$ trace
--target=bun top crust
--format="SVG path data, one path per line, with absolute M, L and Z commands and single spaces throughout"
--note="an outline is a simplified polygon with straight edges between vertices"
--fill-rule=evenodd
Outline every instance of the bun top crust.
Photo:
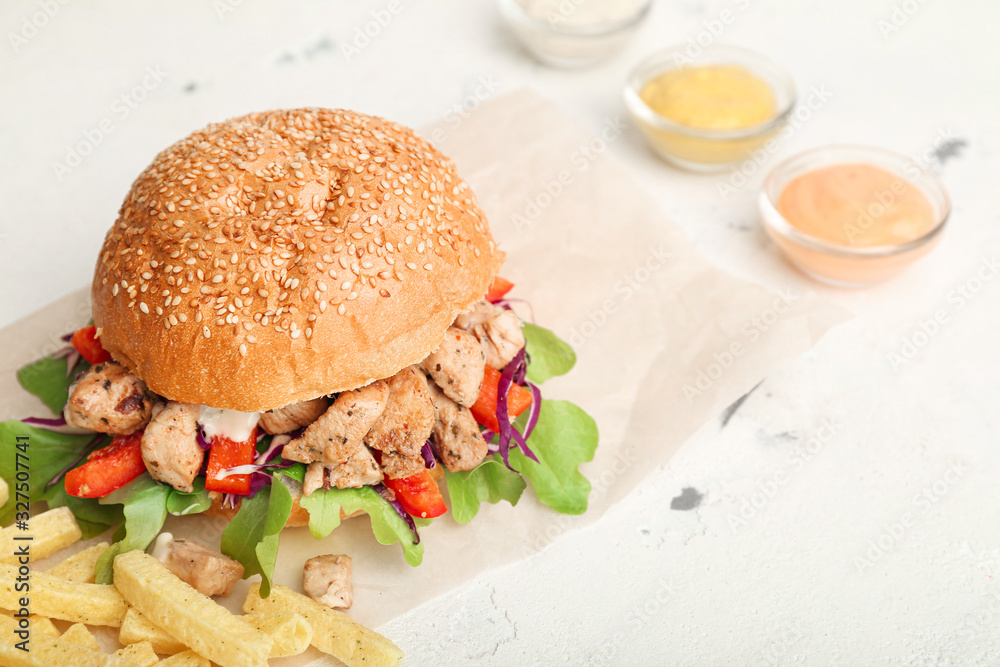
M 407 127 L 347 110 L 294 109 L 251 114 L 206 127 L 163 151 L 134 183 L 102 248 L 92 285 L 93 315 L 105 349 L 158 394 L 172 400 L 246 411 L 261 411 L 368 384 L 421 360 L 439 344 L 456 315 L 482 297 L 503 261 L 471 189 L 457 174 L 453 163 Z

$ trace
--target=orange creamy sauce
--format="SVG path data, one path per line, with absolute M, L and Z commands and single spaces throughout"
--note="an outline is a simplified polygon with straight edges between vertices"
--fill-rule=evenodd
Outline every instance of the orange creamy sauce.
M 841 245 L 857 247 L 896 245 L 915 240 L 930 231 L 936 223 L 935 210 L 920 188 L 901 176 L 869 163 L 831 165 L 808 172 L 790 181 L 779 196 L 778 211 L 788 223 L 810 236 Z

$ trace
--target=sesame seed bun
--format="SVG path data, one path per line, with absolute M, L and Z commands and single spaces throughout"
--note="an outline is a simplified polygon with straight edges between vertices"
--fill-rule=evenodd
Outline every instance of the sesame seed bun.
M 261 411 L 365 385 L 421 360 L 439 344 L 456 315 L 482 297 L 503 260 L 473 193 L 450 161 L 411 130 L 385 120 L 345 110 L 295 109 L 251 114 L 201 129 L 162 152 L 134 183 L 105 242 L 97 264 L 92 291 L 94 319 L 107 352 L 167 399 L 242 411 Z

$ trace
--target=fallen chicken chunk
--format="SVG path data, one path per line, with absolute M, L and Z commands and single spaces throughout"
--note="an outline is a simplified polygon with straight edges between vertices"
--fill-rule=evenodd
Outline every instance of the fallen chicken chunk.
M 153 478 L 170 485 L 181 492 L 193 492 L 193 479 L 199 474 L 204 457 L 204 452 L 196 440 L 197 422 L 201 409 L 197 405 L 172 402 L 160 403 L 153 408 L 152 417 L 142 436 L 141 454 L 147 470 Z
M 474 327 L 472 331 L 481 344 L 486 357 L 486 363 L 494 369 L 501 370 L 510 362 L 525 345 L 526 341 L 516 314 L 512 311 L 500 309 L 496 316 Z
M 430 435 L 435 419 L 435 412 L 426 377 L 415 365 L 404 369 L 388 380 L 389 396 L 385 409 L 366 436 L 365 444 L 381 453 L 380 464 L 386 476 L 393 479 L 407 477 L 422 471 L 426 467 L 420 451 Z
M 179 578 L 206 596 L 228 596 L 236 582 L 243 576 L 244 568 L 242 564 L 220 553 L 193 541 L 182 539 L 173 539 L 170 533 L 163 533 L 157 541 L 154 550 L 154 556 Z
M 450 327 L 446 332 L 444 339 L 439 347 L 421 362 L 421 366 L 450 399 L 463 406 L 471 407 L 477 400 L 482 383 L 486 363 L 485 355 L 479 342 L 473 334 L 458 328 Z
M 328 554 L 311 558 L 305 562 L 303 574 L 303 587 L 305 594 L 320 604 L 335 608 L 350 608 L 353 601 L 353 593 L 351 581 L 352 571 L 352 561 L 349 556 Z
M 147 393 L 145 384 L 116 362 L 110 361 L 92 366 L 70 385 L 68 392 L 69 396 L 64 412 L 65 421 L 70 425 L 112 435 L 122 435 L 129 434 L 143 427 L 150 419 L 152 403 Z
M 324 397 L 292 404 L 284 407 L 275 409 L 262 413 L 259 422 L 265 432 L 271 434 L 281 434 L 288 433 L 309 425 L 321 416 L 328 409 L 329 401 Z
M 436 413 L 436 421 L 432 431 L 431 445 L 436 454 L 448 471 L 453 472 L 473 470 L 482 462 L 488 453 L 488 447 L 471 412 L 463 406 L 457 404 L 444 394 L 431 387 Z
M 320 461 L 333 464 L 342 463 L 356 453 L 368 431 L 385 409 L 389 393 L 388 385 L 383 381 L 378 381 L 360 389 L 342 392 L 328 409 L 306 429 L 303 435 L 284 446 L 282 454 L 284 458 L 305 463 Z

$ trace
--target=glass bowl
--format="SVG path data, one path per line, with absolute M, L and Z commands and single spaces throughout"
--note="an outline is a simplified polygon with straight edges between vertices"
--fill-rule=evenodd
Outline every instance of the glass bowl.
M 816 280 L 841 287 L 856 287 L 869 285 L 889 279 L 929 252 L 938 242 L 950 212 L 950 199 L 944 186 L 934 174 L 912 158 L 879 148 L 854 145 L 831 145 L 802 152 L 778 164 L 765 180 L 758 202 L 764 228 L 794 266 Z M 931 204 L 935 218 L 934 226 L 920 236 L 904 243 L 889 245 L 855 247 L 831 242 L 805 233 L 788 222 L 778 210 L 779 197 L 790 181 L 807 172 L 832 165 L 866 163 L 886 170 L 917 187 Z
M 796 92 L 793 80 L 783 69 L 757 53 L 734 46 L 713 44 L 705 47 L 693 57 L 688 55 L 691 45 L 676 46 L 654 53 L 639 63 L 629 75 L 624 92 L 625 103 L 632 118 L 656 153 L 672 164 L 693 171 L 719 171 L 739 164 L 777 135 L 789 119 L 796 102 Z M 745 68 L 768 84 L 774 93 L 776 106 L 775 115 L 763 122 L 745 128 L 721 130 L 697 128 L 675 122 L 659 114 L 642 100 L 640 93 L 645 84 L 662 73 L 687 66 L 697 67 L 709 65 L 736 65 Z
M 632 15 L 618 20 L 585 25 L 572 25 L 566 20 L 557 20 L 565 15 L 548 10 L 552 15 L 549 20 L 535 17 L 517 0 L 497 0 L 501 13 L 526 50 L 543 64 L 565 68 L 578 68 L 593 65 L 605 60 L 621 50 L 642 24 L 648 15 L 652 0 L 637 0 L 636 9 Z M 579 3 L 568 1 L 560 7 L 577 8 Z

